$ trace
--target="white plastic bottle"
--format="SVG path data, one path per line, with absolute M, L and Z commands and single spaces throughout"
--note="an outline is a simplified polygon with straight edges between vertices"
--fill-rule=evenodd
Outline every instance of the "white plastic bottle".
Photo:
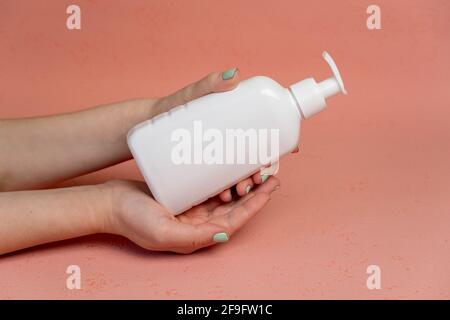
M 346 93 L 340 74 L 332 58 L 324 51 L 323 56 L 330 66 L 334 75 L 318 84 L 312 77 L 285 88 L 270 78 L 262 76 L 256 76 L 241 82 L 236 88 L 230 91 L 210 94 L 174 108 L 134 127 L 128 134 L 128 145 L 155 199 L 173 214 L 178 214 L 234 185 L 239 181 L 257 172 L 262 166 L 275 161 L 283 155 L 291 152 L 299 143 L 301 120 L 309 117 L 322 110 L 326 107 L 325 99 L 340 92 Z M 245 163 L 234 163 L 225 160 L 227 140 L 223 142 L 223 161 L 209 162 L 197 151 L 206 150 L 208 141 L 226 136 L 229 129 L 244 132 L 259 132 L 276 129 L 278 133 L 278 153 L 272 155 L 263 163 L 256 163 L 249 161 L 250 143 L 245 150 L 241 149 L 245 154 L 246 159 Z M 193 152 L 185 150 L 183 157 L 192 161 L 182 161 L 177 157 L 181 142 L 191 144 Z

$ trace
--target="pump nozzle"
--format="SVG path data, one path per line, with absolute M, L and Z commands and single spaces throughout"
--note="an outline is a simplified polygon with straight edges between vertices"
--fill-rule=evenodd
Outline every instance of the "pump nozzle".
M 321 111 L 326 107 L 326 103 L 325 99 L 340 92 L 347 95 L 347 93 L 338 69 L 335 63 L 329 54 L 325 50 L 322 55 L 325 60 L 331 68 L 333 75 L 327 79 L 317 83 L 312 77 L 299 82 L 291 86 L 290 89 L 298 104 L 301 113 L 304 118 L 308 118 L 316 113 Z
M 330 67 L 333 73 L 333 76 L 319 83 L 319 86 L 323 92 L 326 98 L 335 94 L 341 92 L 346 95 L 347 93 L 343 82 L 338 69 L 334 61 L 330 55 L 325 51 L 321 54 Z

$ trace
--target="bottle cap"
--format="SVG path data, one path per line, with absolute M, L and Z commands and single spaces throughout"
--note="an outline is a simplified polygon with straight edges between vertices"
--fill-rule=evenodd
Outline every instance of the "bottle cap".
M 332 70 L 333 76 L 318 83 L 312 78 L 308 78 L 292 85 L 290 89 L 298 104 L 301 113 L 304 118 L 308 118 L 326 108 L 326 98 L 342 92 L 343 94 L 347 94 L 345 87 L 337 67 L 331 56 L 325 51 L 321 54 Z

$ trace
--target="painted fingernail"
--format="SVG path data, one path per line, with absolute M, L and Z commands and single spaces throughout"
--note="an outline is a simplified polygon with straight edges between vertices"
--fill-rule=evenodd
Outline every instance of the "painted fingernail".
M 222 79 L 225 80 L 229 80 L 233 78 L 234 77 L 237 70 L 237 68 L 231 68 L 233 69 L 229 69 L 223 72 L 222 73 Z
M 246 192 L 247 195 L 251 190 L 252 188 L 252 186 L 248 185 L 245 190 Z
M 267 174 L 262 174 L 261 177 L 261 181 L 262 183 L 266 181 L 269 177 L 269 175 Z
M 219 243 L 223 242 L 227 242 L 229 239 L 227 233 L 223 232 L 219 233 L 218 233 L 213 236 L 213 241 L 215 242 L 219 242 Z

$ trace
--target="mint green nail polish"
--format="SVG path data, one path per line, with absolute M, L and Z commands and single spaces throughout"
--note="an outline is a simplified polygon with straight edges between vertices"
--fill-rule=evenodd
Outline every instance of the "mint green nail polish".
M 223 232 L 222 233 L 218 233 L 213 236 L 214 243 L 215 242 L 225 242 L 229 240 L 227 239 L 229 239 L 227 234 Z
M 227 70 L 223 72 L 222 73 L 222 79 L 224 80 L 228 80 L 233 78 L 237 70 L 236 68 L 232 68 L 232 69 Z
M 261 176 L 261 182 L 265 182 L 269 177 L 269 175 L 268 174 L 264 174 L 262 175 Z
M 246 192 L 247 195 L 251 190 L 253 188 L 249 185 L 248 185 L 245 190 Z

